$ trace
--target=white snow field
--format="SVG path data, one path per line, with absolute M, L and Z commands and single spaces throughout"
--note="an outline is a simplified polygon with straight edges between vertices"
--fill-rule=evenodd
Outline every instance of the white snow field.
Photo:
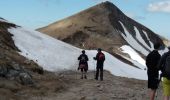
M 28 29 L 25 29 L 21 27 L 16 27 L 18 28 L 12 28 L 8 29 L 9 32 L 14 35 L 13 38 L 14 41 L 16 46 L 21 50 L 20 54 L 26 57 L 31 60 L 33 60 L 36 62 L 46 70 L 51 71 L 70 70 L 76 70 L 78 65 L 78 61 L 77 58 L 81 53 L 81 49 L 75 47 L 58 40 L 46 35 L 36 31 L 32 31 Z M 145 67 L 141 67 L 137 68 L 133 66 L 127 64 L 123 62 L 106 52 L 104 52 L 105 56 L 106 56 L 106 60 L 104 64 L 104 69 L 110 71 L 113 75 L 131 78 L 142 79 L 140 80 L 145 80 L 147 79 L 147 75 L 145 70 L 138 68 L 143 68 Z M 96 50 L 86 50 L 86 52 L 89 58 L 89 68 L 90 70 L 94 70 L 96 65 L 96 63 L 93 59 L 97 52 Z M 143 66 L 142 64 L 144 63 L 142 59 L 141 58 L 137 56 L 134 58 L 132 57 L 135 53 L 134 50 L 130 51 L 129 47 L 122 47 L 124 51 L 130 54 L 133 61 L 138 63 L 138 65 Z M 141 61 L 135 60 L 139 58 L 141 59 L 139 60 Z M 144 52 L 147 52 L 142 49 Z M 138 48 L 138 47 L 139 46 L 135 47 Z

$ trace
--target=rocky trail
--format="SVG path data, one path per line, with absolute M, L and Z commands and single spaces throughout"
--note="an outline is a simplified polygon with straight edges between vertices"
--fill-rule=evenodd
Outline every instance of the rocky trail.
M 81 74 L 79 73 L 81 72 L 69 71 L 65 71 L 63 72 L 56 72 L 55 74 L 50 72 L 45 72 L 44 75 L 34 74 L 33 78 L 35 84 L 31 86 L 24 86 L 15 82 L 9 80 L 5 81 L 0 81 L 0 100 L 149 100 L 147 93 L 148 92 L 147 85 L 147 81 L 132 79 L 114 76 L 108 72 L 104 70 L 104 80 L 102 81 L 98 80 L 98 81 L 94 79 L 94 71 L 88 72 L 88 76 L 87 79 L 80 79 Z M 160 88 L 157 94 L 159 94 L 157 99 L 155 100 L 161 100 L 162 96 L 161 97 L 162 92 Z M 5 79 L 0 79 L 3 80 Z
M 127 79 L 113 76 L 107 72 L 104 73 L 106 77 L 104 77 L 104 81 L 97 81 L 93 79 L 94 77 L 94 73 L 92 72 L 88 74 L 88 80 L 84 79 L 85 80 L 79 79 L 80 75 L 77 76 L 77 80 L 73 79 L 71 80 L 74 80 L 72 84 L 70 89 L 64 93 L 59 94 L 58 98 L 61 100 L 68 100 L 68 99 L 69 96 L 70 100 L 130 100 L 134 99 L 139 100 L 139 98 L 141 98 L 145 96 L 146 92 L 144 88 L 145 86 L 145 81 L 137 81 L 139 80 L 132 81 L 132 79 Z M 68 74 L 67 78 L 72 78 L 76 77 L 76 75 L 70 75 Z M 68 95 L 68 97 L 67 96 L 65 95 Z
M 147 100 L 149 99 L 147 93 L 147 81 L 143 81 L 134 79 L 130 79 L 121 77 L 114 76 L 108 72 L 106 70 L 104 73 L 104 81 L 98 81 L 94 80 L 94 72 L 89 72 L 88 75 L 88 79 L 80 79 L 80 72 L 66 71 L 67 72 L 57 73 L 56 74 L 57 76 L 61 76 L 59 77 L 64 81 L 65 84 L 64 89 L 62 89 L 58 92 L 56 94 L 39 97 L 33 97 L 29 100 Z M 161 96 L 159 95 L 157 99 L 157 100 L 161 100 Z M 159 89 L 158 93 L 161 94 L 162 94 L 161 89 Z

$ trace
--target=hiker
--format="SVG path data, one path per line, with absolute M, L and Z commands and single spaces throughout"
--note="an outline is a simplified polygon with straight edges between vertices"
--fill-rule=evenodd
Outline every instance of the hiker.
M 100 48 L 98 48 L 97 52 L 98 50 L 98 52 L 96 56 L 97 57 L 92 58 L 95 60 L 97 60 L 96 74 L 95 79 L 98 80 L 99 72 L 100 70 L 100 79 L 102 82 L 103 78 L 103 65 L 105 60 L 105 56 L 102 52 L 102 49 Z
M 79 63 L 78 71 L 79 70 L 81 70 L 82 74 L 81 79 L 85 78 L 86 79 L 87 79 L 86 72 L 87 74 L 88 66 L 88 60 L 89 60 L 87 55 L 85 54 L 85 50 L 82 50 L 82 54 L 78 57 Z
M 159 69 L 157 67 L 160 60 L 161 56 L 158 51 L 159 47 L 160 49 L 160 44 L 156 43 L 158 44 L 154 44 L 154 50 L 147 55 L 146 60 L 147 71 L 148 79 L 148 84 L 149 94 L 150 100 L 154 100 L 156 92 L 157 87 L 158 89 L 159 79 Z
M 170 46 L 168 47 L 169 51 L 165 53 L 164 53 L 162 57 L 161 58 L 160 62 L 159 67 L 162 73 L 161 75 L 162 77 L 163 93 L 164 100 L 169 100 L 170 96 Z

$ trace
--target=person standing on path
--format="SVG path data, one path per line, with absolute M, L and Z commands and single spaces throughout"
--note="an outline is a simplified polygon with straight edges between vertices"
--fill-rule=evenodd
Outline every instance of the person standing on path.
M 158 51 L 159 47 L 160 49 L 160 44 L 154 44 L 154 50 L 147 55 L 146 60 L 147 71 L 148 79 L 148 87 L 150 90 L 149 89 L 149 94 L 150 100 L 154 100 L 157 88 L 158 88 L 159 80 L 159 69 L 157 67 L 160 60 L 161 56 Z
M 102 49 L 100 48 L 98 48 L 97 52 L 98 50 L 98 52 L 96 56 L 97 57 L 92 58 L 95 60 L 97 60 L 96 73 L 95 79 L 98 80 L 99 74 L 100 71 L 100 80 L 103 81 L 103 67 L 105 59 L 105 56 L 103 52 L 102 54 Z
M 87 79 L 87 75 L 86 75 L 88 68 L 88 60 L 89 60 L 87 55 L 85 54 L 85 50 L 82 50 L 82 54 L 78 57 L 79 63 L 78 71 L 80 69 L 82 73 L 81 79 L 85 78 L 86 79 Z

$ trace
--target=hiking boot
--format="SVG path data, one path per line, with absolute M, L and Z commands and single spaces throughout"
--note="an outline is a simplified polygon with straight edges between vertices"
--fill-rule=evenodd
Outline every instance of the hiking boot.
M 85 79 L 88 79 L 86 78 L 88 77 L 84 76 Z
M 80 78 L 83 79 L 83 77 Z

